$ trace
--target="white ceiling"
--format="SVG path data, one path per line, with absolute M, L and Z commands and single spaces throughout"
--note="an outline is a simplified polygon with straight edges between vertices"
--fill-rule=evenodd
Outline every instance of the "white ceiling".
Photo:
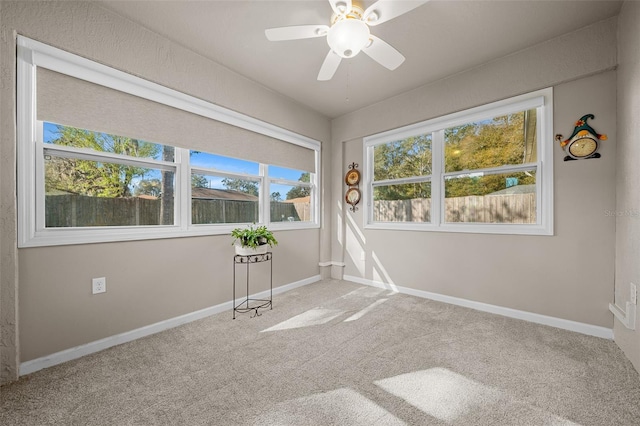
M 101 1 L 105 7 L 236 72 L 319 112 L 331 119 L 401 93 L 468 69 L 618 14 L 621 6 L 621 1 L 565 0 L 542 1 L 538 0 L 490 1 L 432 0 L 397 18 L 371 28 L 371 32 L 396 48 L 407 58 L 395 72 L 387 70 L 362 53 L 353 58 L 343 60 L 333 79 L 324 83 L 316 80 L 319 69 L 329 49 L 325 37 L 292 41 L 268 42 L 263 30 L 274 27 L 308 24 L 328 24 L 332 11 L 328 0 L 270 1 L 217 0 L 211 1 Z M 365 7 L 374 1 L 359 2 Z

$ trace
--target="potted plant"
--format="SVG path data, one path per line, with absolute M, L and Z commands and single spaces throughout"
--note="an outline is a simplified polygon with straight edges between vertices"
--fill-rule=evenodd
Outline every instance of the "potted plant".
M 236 228 L 232 230 L 231 235 L 234 239 L 232 245 L 235 245 L 236 255 L 243 255 L 262 254 L 267 252 L 267 246 L 273 247 L 278 244 L 272 232 L 267 229 L 265 225 L 254 227 L 255 224 L 249 226 L 246 228 Z

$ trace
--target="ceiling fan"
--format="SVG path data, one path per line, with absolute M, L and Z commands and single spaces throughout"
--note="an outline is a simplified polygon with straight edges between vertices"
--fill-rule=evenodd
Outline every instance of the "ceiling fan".
M 335 73 L 342 59 L 354 57 L 361 51 L 388 69 L 393 71 L 405 61 L 404 56 L 389 44 L 370 33 L 369 27 L 381 24 L 408 12 L 429 0 L 413 1 L 407 1 L 379 0 L 364 10 L 349 0 L 328 0 L 333 10 L 330 26 L 320 24 L 316 25 L 303 25 L 266 29 L 265 34 L 268 40 L 273 41 L 293 40 L 326 36 L 330 50 L 321 67 L 317 79 L 321 81 L 330 80 Z

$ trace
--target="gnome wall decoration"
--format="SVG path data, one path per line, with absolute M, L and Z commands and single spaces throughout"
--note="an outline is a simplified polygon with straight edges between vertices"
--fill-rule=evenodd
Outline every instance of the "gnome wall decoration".
M 560 145 L 566 153 L 564 161 L 568 161 L 581 159 L 600 158 L 601 156 L 597 151 L 599 147 L 599 140 L 607 140 L 607 136 L 596 132 L 586 121 L 595 118 L 593 114 L 586 114 L 577 121 L 572 135 L 567 139 L 562 142 L 562 135 L 556 135 L 556 140 L 560 141 Z

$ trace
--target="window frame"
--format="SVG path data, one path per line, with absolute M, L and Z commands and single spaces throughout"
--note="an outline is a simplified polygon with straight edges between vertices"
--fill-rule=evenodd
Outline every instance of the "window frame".
M 320 199 L 317 184 L 320 180 L 320 142 L 282 128 L 157 84 L 19 35 L 17 41 L 17 158 L 18 248 L 31 247 L 154 239 L 208 235 L 229 234 L 231 230 L 250 223 L 212 224 L 191 224 L 191 166 L 189 160 L 190 148 L 175 147 L 175 158 L 173 163 L 101 152 L 88 149 L 63 147 L 44 143 L 43 122 L 36 119 L 36 68 L 41 67 L 202 116 L 312 150 L 314 154 L 315 173 L 311 172 L 312 198 L 312 220 L 308 222 L 269 222 L 268 165 L 260 163 L 260 176 L 238 174 L 216 170 L 215 173 L 261 181 L 259 199 L 260 223 L 276 230 L 319 228 Z M 70 155 L 81 155 L 93 159 L 108 159 L 120 163 L 126 161 L 158 167 L 158 166 L 175 168 L 174 209 L 174 225 L 166 225 L 50 228 L 44 227 L 45 208 L 44 155 L 45 149 Z M 194 167 L 197 171 L 203 167 Z
M 364 214 L 364 228 L 369 229 L 384 229 L 420 231 L 537 235 L 553 235 L 553 88 L 547 88 L 525 94 L 384 132 L 363 138 L 363 148 L 365 155 L 363 203 L 366 208 Z M 536 224 L 445 222 L 445 196 L 444 185 L 446 177 L 458 175 L 466 172 L 444 172 L 444 133 L 445 129 L 503 115 L 524 111 L 531 109 L 537 109 L 537 162 L 470 170 L 468 172 L 481 172 L 496 173 L 536 169 Z M 429 180 L 431 184 L 431 222 L 374 222 L 373 187 L 382 184 L 404 183 L 425 177 L 422 176 L 378 181 L 374 181 L 374 147 L 380 145 L 427 133 L 432 133 L 432 173 Z

